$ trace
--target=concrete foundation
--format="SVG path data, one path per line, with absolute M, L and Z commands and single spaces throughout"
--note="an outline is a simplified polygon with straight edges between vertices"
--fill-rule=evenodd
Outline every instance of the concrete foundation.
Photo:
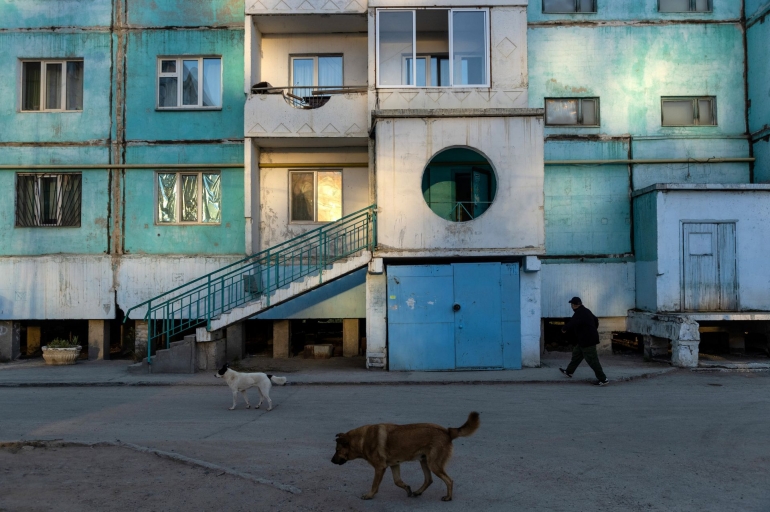
M 626 324 L 627 331 L 645 336 L 645 354 L 651 357 L 658 357 L 652 354 L 663 354 L 664 343 L 659 338 L 670 340 L 671 344 L 671 363 L 676 366 L 683 367 L 697 367 L 700 337 L 698 323 L 686 315 L 658 314 L 635 311 L 629 311 Z
M 27 326 L 27 333 L 26 356 L 33 356 L 41 351 L 41 326 Z
M 195 342 L 195 349 L 197 361 L 196 366 L 197 370 L 216 370 L 222 367 L 227 359 L 227 340 L 223 338 L 215 341 L 199 341 Z M 186 336 L 185 341 L 189 338 L 194 338 L 194 336 Z
M 237 359 L 239 360 L 244 358 L 245 354 L 245 322 L 240 322 L 227 327 L 226 332 L 226 361 L 231 362 Z
M 625 317 L 612 317 L 610 318 L 600 318 L 598 330 L 600 343 L 597 348 L 597 352 L 601 355 L 608 355 L 612 354 L 612 342 L 613 332 L 621 332 L 626 330 L 626 321 Z
M 17 359 L 20 355 L 20 323 L 15 321 L 0 321 L 0 361 L 5 362 Z
M 387 278 L 385 273 L 372 273 L 371 266 L 366 281 L 366 337 L 367 341 L 366 348 L 366 362 L 367 368 L 386 368 L 387 362 Z
M 110 325 L 109 321 L 103 320 L 89 320 L 88 325 L 88 356 L 89 360 L 108 360 L 110 357 Z
M 148 323 L 145 321 L 136 320 L 134 326 L 134 353 L 140 357 L 145 356 L 147 351 L 148 335 Z
M 288 358 L 290 354 L 290 320 L 275 320 L 273 323 L 273 358 Z
M 359 319 L 343 319 L 343 357 L 352 357 L 358 355 L 359 347 Z

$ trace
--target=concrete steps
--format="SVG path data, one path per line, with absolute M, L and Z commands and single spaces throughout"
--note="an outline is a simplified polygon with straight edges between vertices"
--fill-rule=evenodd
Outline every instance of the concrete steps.
M 169 349 L 157 350 L 156 354 L 152 357 L 152 363 L 148 365 L 147 358 L 144 358 L 142 362 L 128 366 L 128 372 L 132 374 L 165 373 L 188 374 L 195 373 L 197 367 L 196 344 L 194 336 L 187 336 L 184 340 L 170 343 Z

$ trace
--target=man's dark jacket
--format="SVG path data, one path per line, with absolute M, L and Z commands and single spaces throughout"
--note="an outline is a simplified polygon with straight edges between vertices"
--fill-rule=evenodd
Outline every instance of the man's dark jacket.
M 574 311 L 573 316 L 570 320 L 564 327 L 565 331 L 573 333 L 576 343 L 581 347 L 588 347 L 599 344 L 599 337 L 597 329 L 599 324 L 598 318 L 588 309 L 582 305 Z

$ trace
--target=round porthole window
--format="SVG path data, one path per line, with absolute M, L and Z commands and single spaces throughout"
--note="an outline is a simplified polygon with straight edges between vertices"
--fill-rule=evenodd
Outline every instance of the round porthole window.
M 494 200 L 497 186 L 495 174 L 488 160 L 478 152 L 468 148 L 452 148 L 443 151 L 434 156 L 426 167 L 423 175 L 422 184 L 423 197 L 432 211 L 443 219 L 455 222 L 466 222 L 477 218 L 487 210 Z

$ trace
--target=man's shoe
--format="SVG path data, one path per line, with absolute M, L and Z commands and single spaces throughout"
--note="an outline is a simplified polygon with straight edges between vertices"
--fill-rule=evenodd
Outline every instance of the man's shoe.
M 594 384 L 594 385 L 599 386 L 604 386 L 610 383 L 608 379 L 603 380 L 605 381 L 601 381 L 597 380 Z
M 567 377 L 572 378 L 572 374 L 568 373 L 565 369 L 561 368 L 559 368 L 560 372 L 566 376 Z

